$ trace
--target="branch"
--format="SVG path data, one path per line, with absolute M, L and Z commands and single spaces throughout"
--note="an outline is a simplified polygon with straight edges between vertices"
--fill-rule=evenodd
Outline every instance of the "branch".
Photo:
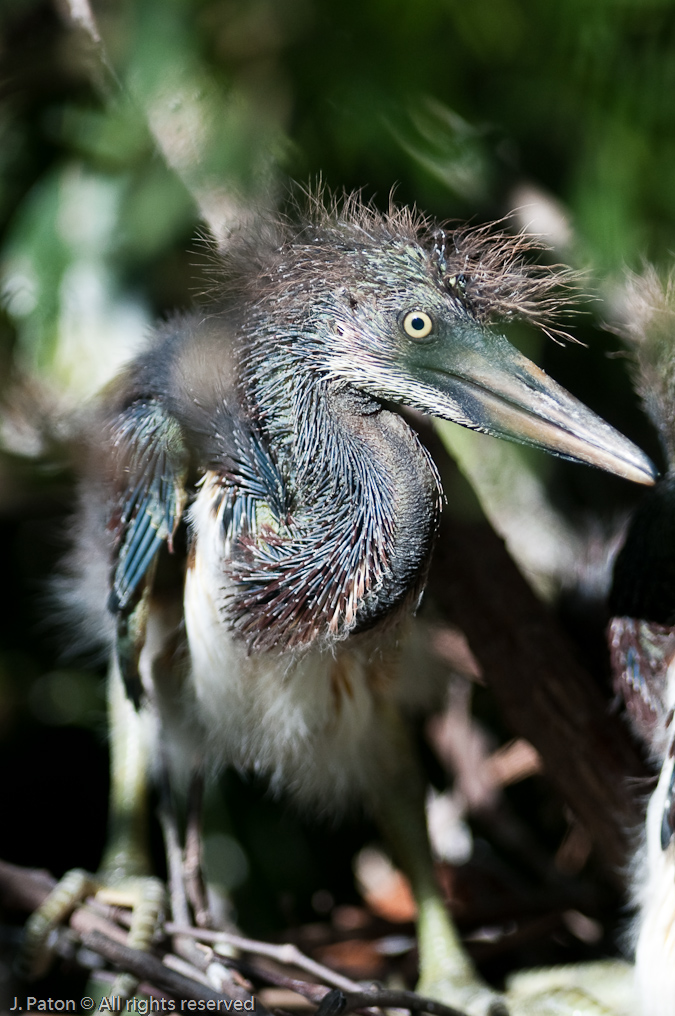
M 55 886 L 57 881 L 53 876 L 43 869 L 33 869 L 17 866 L 4 861 L 0 861 L 0 901 L 3 909 L 32 912 L 40 905 Z
M 347 1013 L 368 1007 L 397 1008 L 407 1009 L 413 1012 L 424 1012 L 437 1016 L 467 1016 L 459 1010 L 413 992 L 404 990 L 385 990 L 363 991 L 346 994 L 336 989 L 326 995 L 317 1009 L 315 1016 L 343 1016 Z
M 97 930 L 81 935 L 83 945 L 100 955 L 123 971 L 131 973 L 140 980 L 146 980 L 175 997 L 208 1001 L 231 1001 L 228 996 L 217 992 L 169 968 L 160 960 L 150 953 L 132 949 L 107 937 Z M 268 1010 L 256 999 L 255 1011 L 263 1016 L 271 1016 Z
M 318 963 L 305 955 L 294 945 L 290 943 L 280 945 L 261 942 L 230 933 L 205 929 L 181 926 L 168 921 L 165 928 L 169 934 L 190 936 L 207 943 L 214 944 L 219 942 L 227 944 L 244 952 L 271 958 L 284 965 L 294 966 L 305 971 L 322 982 L 347 992 L 361 991 L 361 985 Z

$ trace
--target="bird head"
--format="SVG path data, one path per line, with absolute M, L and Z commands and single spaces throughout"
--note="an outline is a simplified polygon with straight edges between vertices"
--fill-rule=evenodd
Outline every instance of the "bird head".
M 283 401 L 284 378 L 321 380 L 380 403 L 404 405 L 485 433 L 534 446 L 571 460 L 587 463 L 640 483 L 652 484 L 656 474 L 648 457 L 527 359 L 492 324 L 520 317 L 550 331 L 554 312 L 560 303 L 560 272 L 528 262 L 536 243 L 522 236 L 511 236 L 493 227 L 445 229 L 406 209 L 393 208 L 385 215 L 353 197 L 327 208 L 316 198 L 304 221 L 270 226 L 224 255 L 231 292 L 247 290 L 252 310 L 242 328 L 250 333 L 248 377 Z

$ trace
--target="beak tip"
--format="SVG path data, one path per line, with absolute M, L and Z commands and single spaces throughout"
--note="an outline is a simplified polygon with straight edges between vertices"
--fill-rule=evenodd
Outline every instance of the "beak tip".
M 648 486 L 653 486 L 661 479 L 661 475 L 654 465 L 649 461 L 649 470 L 644 479 L 637 481 Z
M 639 449 L 636 446 L 632 445 L 633 454 L 628 458 L 624 458 L 621 464 L 622 466 L 621 470 L 617 469 L 611 470 L 622 477 L 630 481 L 646 486 L 652 486 L 656 484 L 660 478 L 660 473 L 650 459 Z

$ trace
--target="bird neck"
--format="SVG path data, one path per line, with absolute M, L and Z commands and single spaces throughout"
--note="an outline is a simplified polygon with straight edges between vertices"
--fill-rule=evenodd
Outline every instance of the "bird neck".
M 296 364 L 292 371 L 261 379 L 246 400 L 260 430 L 260 442 L 274 468 L 276 489 L 284 492 L 276 501 L 287 514 L 270 532 L 269 517 L 259 525 L 251 517 L 255 551 L 238 557 L 232 569 L 237 591 L 233 605 L 234 625 L 252 650 L 304 645 L 321 638 L 330 643 L 415 607 L 423 588 L 440 510 L 440 485 L 434 465 L 405 420 L 354 389 L 341 385 Z

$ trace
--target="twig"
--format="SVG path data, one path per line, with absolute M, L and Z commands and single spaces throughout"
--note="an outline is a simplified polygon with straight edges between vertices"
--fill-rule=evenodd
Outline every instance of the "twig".
M 68 0 L 66 5 L 72 20 L 87 32 L 91 39 L 95 44 L 100 45 L 101 40 L 90 5 L 88 0 Z
M 339 989 L 328 989 L 323 985 L 319 985 L 293 978 L 280 972 L 261 968 L 256 965 L 243 963 L 242 967 L 247 975 L 253 975 L 274 985 L 289 989 L 319 1005 L 315 1016 L 337 1016 L 355 1010 L 371 1013 L 383 1007 L 400 1008 L 429 1013 L 435 1016 L 466 1016 L 463 1012 L 410 991 L 376 990 L 345 992 Z
M 304 955 L 296 946 L 290 943 L 279 945 L 261 942 L 230 933 L 182 926 L 172 922 L 167 922 L 166 929 L 168 933 L 174 935 L 179 934 L 193 937 L 201 941 L 214 944 L 220 942 L 227 944 L 246 952 L 271 958 L 284 965 L 292 965 L 316 977 L 321 981 L 343 991 L 350 992 L 360 992 L 362 989 L 360 984 L 338 974 L 334 971 Z
M 169 968 L 160 960 L 152 954 L 133 949 L 116 942 L 97 931 L 92 931 L 82 935 L 82 944 L 103 957 L 121 970 L 131 973 L 139 979 L 147 980 L 174 997 L 207 1001 L 211 1000 L 229 1002 L 233 1001 L 229 996 L 216 992 L 201 984 Z M 256 999 L 255 1011 L 262 1016 L 271 1016 L 268 1010 Z
M 161 783 L 161 799 L 159 811 L 159 819 L 164 838 L 172 912 L 177 923 L 187 926 L 190 920 L 190 912 L 185 887 L 186 866 L 180 843 L 180 837 L 176 812 L 170 786 L 166 759 L 162 756 Z M 213 956 L 204 956 L 203 949 L 194 938 L 178 934 L 173 936 L 172 942 L 175 953 L 203 973 L 213 961 Z M 248 998 L 248 994 L 242 994 L 240 988 L 232 982 L 230 972 L 223 966 L 219 964 L 220 982 L 220 990 L 226 990 L 236 998 Z M 202 906 L 206 906 L 205 896 L 202 896 Z M 202 878 L 198 876 L 200 885 Z
M 49 873 L 41 869 L 24 868 L 0 860 L 0 900 L 3 909 L 33 912 L 42 903 L 57 884 L 56 879 Z
M 254 955 L 265 956 L 285 965 L 292 965 L 314 976 L 323 983 L 347 992 L 360 992 L 360 984 L 340 975 L 306 956 L 292 944 L 277 945 L 261 942 L 226 932 L 195 928 L 168 921 L 164 927 L 167 934 L 213 944 L 223 942 Z M 46 872 L 23 868 L 0 861 L 0 900 L 20 910 L 32 910 L 40 905 L 57 882 Z M 88 943 L 92 935 L 99 934 L 104 943 L 109 943 L 116 933 L 115 925 L 105 921 L 113 915 L 115 909 L 91 901 L 86 907 L 76 909 L 71 918 L 71 926 L 81 937 L 84 944 Z M 275 973 L 256 970 L 256 974 L 265 977 L 272 983 L 291 988 L 318 1004 L 328 991 L 321 985 L 313 985 Z M 155 959 L 149 954 L 131 950 L 136 959 L 144 964 L 143 969 L 137 976 L 152 980 L 145 963 Z M 89 946 L 105 958 L 111 958 L 105 951 Z M 160 963 L 161 970 L 164 974 L 167 968 Z M 256 1002 L 258 1013 L 261 1006 Z
M 235 188 L 218 182 L 220 174 L 213 172 L 214 162 L 221 148 L 220 124 L 207 90 L 202 88 L 202 79 L 186 66 L 161 67 L 163 74 L 152 90 L 133 83 L 133 74 L 126 83 L 121 81 L 109 57 L 106 43 L 88 0 L 66 0 L 64 9 L 69 21 L 83 32 L 98 60 L 91 71 L 94 81 L 129 97 L 142 112 L 159 153 L 168 167 L 181 181 L 192 198 L 202 218 L 215 238 L 224 242 L 231 231 L 250 218 L 250 209 L 239 199 Z M 264 202 L 267 192 L 260 193 L 260 200 Z
M 286 974 L 279 970 L 261 966 L 254 962 L 236 959 L 227 961 L 248 979 L 259 980 L 274 986 L 284 988 L 295 992 L 318 1006 L 322 1001 L 333 989 L 320 984 L 304 981 Z
M 412 1013 L 423 1012 L 438 1016 L 466 1016 L 466 1013 L 410 991 L 382 989 L 378 990 L 344 993 L 338 990 L 331 991 L 324 998 L 314 1016 L 343 1016 L 347 1013 L 369 1007 L 409 1009 Z
M 127 930 L 131 927 L 132 921 L 132 913 L 131 909 L 120 906 L 107 903 L 103 903 L 95 897 L 89 897 L 86 901 L 86 909 L 96 913 L 110 922 L 120 925 Z
M 210 983 L 206 974 L 182 957 L 174 954 L 168 953 L 163 958 L 163 963 L 170 969 L 209 988 L 213 988 Z

